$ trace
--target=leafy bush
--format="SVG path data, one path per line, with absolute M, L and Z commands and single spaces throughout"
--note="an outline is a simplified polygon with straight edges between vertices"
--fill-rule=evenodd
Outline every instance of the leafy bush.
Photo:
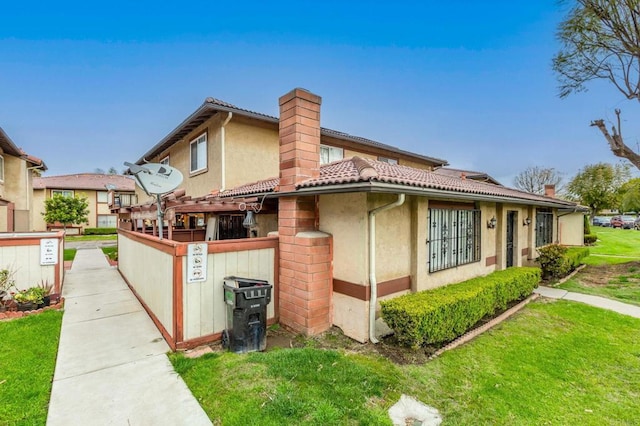
M 542 270 L 542 277 L 545 279 L 557 279 L 565 276 L 582 263 L 582 260 L 589 255 L 589 249 L 584 247 L 575 247 L 570 249 L 559 244 L 551 244 L 546 246 L 538 248 L 539 256 L 537 260 Z
M 567 247 L 557 244 L 551 244 L 538 248 L 539 257 L 536 261 L 539 263 L 542 271 L 542 277 L 545 279 L 552 279 L 562 277 L 568 274 L 571 267 L 565 256 L 567 252 Z
M 117 232 L 117 228 L 85 228 L 84 233 L 84 235 L 105 235 L 116 234 Z
M 584 244 L 587 245 L 594 245 L 597 240 L 597 235 L 595 234 L 585 234 L 584 237 Z
M 507 303 L 529 296 L 540 280 L 540 272 L 539 268 L 521 267 L 498 271 L 484 277 L 479 277 L 459 283 L 407 295 L 381 302 L 382 316 L 387 324 L 394 330 L 399 343 L 415 348 L 428 344 L 449 341 L 463 334 L 485 316 L 506 308 Z

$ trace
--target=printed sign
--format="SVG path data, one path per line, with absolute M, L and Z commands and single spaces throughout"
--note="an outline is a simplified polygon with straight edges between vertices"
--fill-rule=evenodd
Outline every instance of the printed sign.
M 40 239 L 40 265 L 54 265 L 58 263 L 59 251 L 59 239 Z
M 187 283 L 190 283 L 206 281 L 207 277 L 207 255 L 208 247 L 206 243 L 195 243 L 188 245 L 187 260 Z

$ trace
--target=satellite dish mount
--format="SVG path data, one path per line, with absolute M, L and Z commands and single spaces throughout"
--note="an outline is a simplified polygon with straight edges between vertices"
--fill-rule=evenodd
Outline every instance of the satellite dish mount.
M 144 190 L 147 195 L 156 195 L 159 235 L 159 239 L 163 240 L 163 219 L 164 213 L 161 207 L 161 196 L 176 189 L 182 183 L 183 177 L 181 172 L 175 168 L 164 164 L 152 163 L 148 163 L 141 166 L 126 162 L 123 164 L 128 167 L 131 172 L 134 176 L 139 186 Z

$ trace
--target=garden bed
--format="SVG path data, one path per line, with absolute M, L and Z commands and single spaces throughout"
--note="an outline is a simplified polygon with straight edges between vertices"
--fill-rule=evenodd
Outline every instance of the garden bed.
M 62 296 L 57 303 L 46 306 L 33 310 L 24 311 L 12 310 L 8 310 L 0 313 L 0 320 L 5 320 L 10 319 L 21 318 L 27 316 L 41 313 L 48 310 L 60 310 L 64 308 L 65 299 Z

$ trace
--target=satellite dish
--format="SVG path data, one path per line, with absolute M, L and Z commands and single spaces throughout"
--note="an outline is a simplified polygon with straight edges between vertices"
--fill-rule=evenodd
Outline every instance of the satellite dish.
M 177 169 L 165 164 L 149 163 L 140 166 L 128 163 L 125 163 L 130 169 L 135 176 L 137 182 L 142 189 L 149 194 L 161 195 L 175 190 L 183 181 L 183 174 Z

